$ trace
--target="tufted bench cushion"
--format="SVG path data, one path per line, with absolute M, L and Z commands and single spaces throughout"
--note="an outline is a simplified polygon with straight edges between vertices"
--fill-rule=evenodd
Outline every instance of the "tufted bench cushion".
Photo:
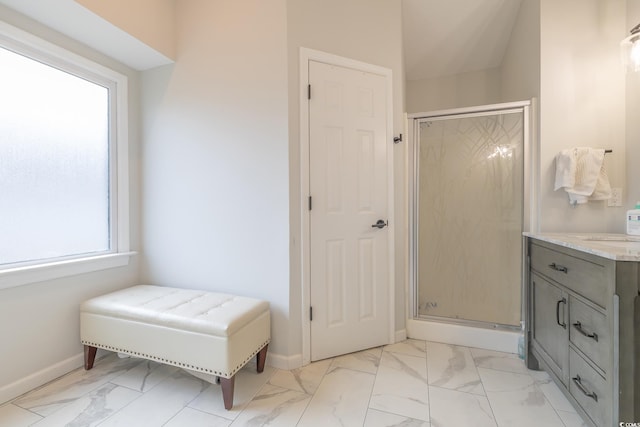
M 258 354 L 258 370 L 262 372 L 267 346 L 270 340 L 270 315 L 268 302 L 245 297 L 195 290 L 147 285 L 139 285 L 88 300 L 81 304 L 80 311 L 81 340 L 85 347 L 85 369 L 91 369 L 97 348 L 107 349 L 221 377 L 226 407 L 230 408 L 228 390 L 231 386 L 231 403 L 233 392 L 233 376 L 252 358 Z

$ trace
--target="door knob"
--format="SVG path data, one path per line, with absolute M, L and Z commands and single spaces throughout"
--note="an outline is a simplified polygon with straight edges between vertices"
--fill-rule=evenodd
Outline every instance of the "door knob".
M 381 229 L 388 225 L 388 223 L 381 219 L 376 222 L 376 223 L 371 226 L 372 228 L 376 228 Z

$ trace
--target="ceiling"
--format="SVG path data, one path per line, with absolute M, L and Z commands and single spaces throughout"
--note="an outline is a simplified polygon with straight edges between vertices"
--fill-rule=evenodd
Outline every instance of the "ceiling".
M 0 4 L 27 16 L 75 40 L 81 40 L 85 44 L 137 70 L 145 70 L 170 63 L 173 61 L 124 31 L 109 23 L 73 0 L 0 0 Z
M 403 36 L 406 76 L 407 80 L 419 80 L 493 68 L 501 64 L 522 0 L 402 0 L 403 18 Z
M 408 80 L 418 80 L 493 68 L 501 64 L 522 0 L 402 0 L 403 18 L 403 36 L 406 76 Z M 0 0 L 2 4 L 29 16 L 73 38 L 81 39 L 95 48 L 139 70 L 143 70 L 168 63 L 168 59 L 122 31 L 114 31 L 114 27 L 106 24 L 72 0 Z M 83 19 L 68 20 L 69 16 L 77 16 Z M 70 27 L 69 22 L 78 23 Z

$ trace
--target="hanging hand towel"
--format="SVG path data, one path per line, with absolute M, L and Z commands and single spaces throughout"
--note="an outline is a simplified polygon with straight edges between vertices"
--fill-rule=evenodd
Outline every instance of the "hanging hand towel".
M 556 191 L 561 188 L 573 188 L 575 182 L 576 168 L 577 164 L 576 157 L 576 149 L 563 149 L 556 157 L 556 173 L 554 191 Z
M 570 149 L 561 151 L 556 157 L 556 180 L 554 189 L 564 188 L 568 194 L 570 204 L 574 205 L 579 204 L 583 204 L 590 200 L 602 200 L 610 198 L 611 192 L 609 181 L 603 166 L 604 160 L 604 149 L 596 149 L 585 147 L 577 147 Z
M 589 197 L 589 200 L 609 200 L 612 196 L 611 186 L 609 180 L 609 179 L 604 167 L 604 162 L 598 176 L 598 177 L 594 191 Z

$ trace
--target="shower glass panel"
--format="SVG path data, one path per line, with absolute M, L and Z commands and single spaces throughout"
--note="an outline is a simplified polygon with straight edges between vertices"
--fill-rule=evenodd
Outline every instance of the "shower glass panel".
M 521 302 L 523 206 L 523 181 L 524 129 L 522 109 L 473 115 L 420 119 L 415 157 L 416 163 L 415 211 L 417 237 L 415 248 L 416 301 L 418 318 L 436 318 L 511 326 L 520 326 Z

